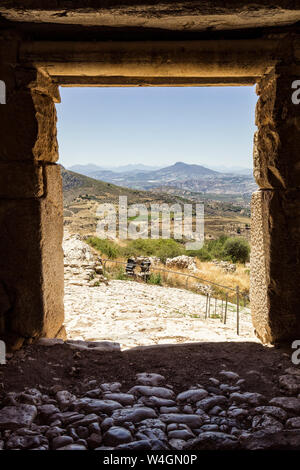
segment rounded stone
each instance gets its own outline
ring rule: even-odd
[[[103,443],[108,446],[116,446],[122,444],[128,443],[132,441],[132,436],[129,430],[126,429],[121,427],[113,426],[104,434],[103,439]]]
[[[52,447],[54,450],[68,445],[73,443],[73,441],[72,437],[68,436],[58,436],[54,438],[52,442]]]

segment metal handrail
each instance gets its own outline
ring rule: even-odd
[[[216,283],[215,282],[203,279],[195,275],[187,273],[178,272],[171,270],[166,270],[168,269],[152,266],[151,265],[150,269],[175,274],[196,279],[200,281],[208,283],[212,285],[230,290],[234,292],[236,292],[236,288],[234,288]],[[126,265],[127,263],[122,261],[114,260],[107,258],[103,259],[102,258],[102,262],[106,264],[106,262],[110,262],[120,264]]]
[[[238,336],[240,332],[240,290],[238,285],[234,288],[216,283],[215,282],[203,279],[193,274],[184,273],[166,269],[166,268],[151,266],[150,269],[154,270],[183,276],[187,278],[186,285],[187,288],[188,280],[190,278],[196,279],[202,282],[208,283],[214,286],[220,287],[236,293],[237,302],[236,323],[236,331]],[[225,302],[225,310],[223,315],[223,299],[222,301],[221,320],[225,325],[227,321],[228,307],[228,293],[226,293]],[[205,319],[210,317],[211,294],[206,294],[206,304]],[[104,266],[104,271],[107,262],[114,263],[127,266],[127,263],[123,261],[114,260],[106,258],[101,260]],[[215,314],[216,312],[216,299],[215,297]],[[245,305],[245,298],[244,303]]]

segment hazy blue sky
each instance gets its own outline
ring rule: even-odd
[[[135,163],[162,166],[181,161],[211,166],[218,165],[252,167],[252,146],[254,129],[254,110],[257,97],[253,87],[230,87],[148,88],[60,88],[62,101],[57,105],[58,119],[58,133],[60,156],[60,163],[67,167],[76,164],[94,163],[103,166],[114,166]]]

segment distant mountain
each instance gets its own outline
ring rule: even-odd
[[[128,172],[147,171],[155,171],[160,169],[162,167],[156,166],[150,166],[142,164],[127,164],[129,165],[113,167],[105,168],[115,172]]]
[[[68,168],[71,171],[77,172],[84,175],[92,177],[96,174],[100,172],[128,173],[133,172],[137,172],[156,171],[162,167],[156,166],[150,166],[142,164],[130,164],[121,166],[109,167],[103,167],[98,165],[92,164],[88,164],[86,165],[74,165]]]
[[[119,172],[113,171],[99,167],[95,168],[95,165],[89,165],[85,166],[79,165],[71,167],[81,173],[98,180],[107,182],[119,186],[140,190],[150,190],[162,187],[171,187],[179,189],[181,193],[184,189],[190,192],[223,194],[248,195],[257,189],[252,174],[236,174],[232,172],[224,173],[199,165],[180,162],[176,162],[175,164],[156,170],[150,172],[147,166],[147,171],[143,171],[139,169],[133,170],[131,165],[126,166],[126,168],[131,167],[130,171]]]
[[[166,177],[170,176],[171,178],[175,176],[181,179],[190,176],[194,178],[196,177],[211,176],[217,176],[218,172],[207,168],[203,166],[194,164],[187,164],[183,162],[177,162],[173,165],[158,170],[154,172],[157,176],[161,177],[165,176]]]
[[[83,174],[87,176],[91,173],[98,170],[102,170],[105,169],[99,166],[94,164],[80,165],[79,163],[78,165],[74,165],[69,168],[68,169],[68,170],[80,173],[81,174]]]
[[[101,181],[66,169],[60,164],[63,184],[64,204],[68,206],[78,199],[86,201],[109,202],[115,203],[119,201],[119,196],[127,196],[128,200],[128,203],[148,203],[153,201],[158,202],[162,202],[173,203],[183,199],[180,196],[163,194],[164,193],[151,193],[146,191],[131,189],[127,187],[121,187],[108,182]]]

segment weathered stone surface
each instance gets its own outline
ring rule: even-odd
[[[298,281],[300,274],[299,248],[300,244],[300,190],[294,190],[282,191],[278,190],[261,190],[254,193],[252,197],[251,252],[251,287],[250,291],[252,318],[256,333],[263,342],[273,342],[288,341],[300,337],[300,325],[298,315],[300,296],[300,292],[298,288]]]
[[[124,406],[128,405],[132,405],[134,402],[134,397],[132,394],[118,393],[107,393],[104,395],[105,399],[116,401],[122,405]]]
[[[63,320],[63,279],[61,243],[62,239],[62,196],[60,170],[53,165],[47,165],[58,160],[58,149],[56,137],[56,113],[53,99],[58,100],[57,87],[47,75],[31,67],[22,69],[17,63],[20,38],[11,32],[1,42],[1,59],[6,61],[1,78],[5,80],[7,94],[5,106],[1,106],[0,124],[2,129],[0,159],[0,196],[1,200],[0,221],[1,234],[0,249],[0,277],[5,283],[13,308],[9,313],[13,321],[0,321],[0,334],[7,342],[9,347],[16,348],[22,344],[24,337],[55,336],[61,328]],[[21,270],[19,260],[23,260]]]
[[[196,403],[197,407],[205,411],[207,411],[214,407],[214,406],[219,405],[226,404],[228,400],[227,399],[225,396],[221,395],[215,395],[217,396],[208,397],[201,400]]]
[[[271,432],[260,430],[241,439],[241,443],[243,448],[247,450],[298,450],[300,445],[300,432],[296,430],[290,431]]]
[[[283,428],[283,424],[271,416],[267,415],[258,415],[253,417],[252,423],[252,427],[258,429],[263,429],[264,431],[271,432],[278,432],[282,430]]]
[[[35,405],[37,406],[42,404],[43,400],[42,394],[38,389],[34,388],[30,389],[27,389],[23,392],[18,395],[18,400],[22,403],[30,404]]]
[[[105,393],[109,392],[112,393],[119,393],[121,389],[121,384],[118,382],[112,382],[110,383],[105,383],[100,385],[101,390]]]
[[[113,411],[119,409],[117,408],[122,408],[122,405],[116,401],[103,399],[104,400],[88,398],[83,398],[74,402],[74,408],[77,410],[83,410],[90,413],[101,413],[111,414]]]
[[[121,444],[116,447],[116,448],[121,450],[125,450],[142,451],[151,450],[151,441],[147,439],[143,440],[141,440],[132,442],[125,444]]]
[[[69,451],[73,450],[78,451],[87,450],[86,446],[78,443],[74,443],[61,447],[60,446],[57,450],[65,451]]]
[[[238,441],[236,437],[231,435],[219,432],[202,432],[197,438],[187,442],[184,448],[186,450],[231,450],[236,449],[239,445]]]
[[[40,4],[38,0],[32,0],[28,2],[4,2],[0,7],[1,15],[8,21],[32,23],[38,20],[42,23],[55,23],[61,25],[75,25],[92,26],[105,25],[109,31],[112,26],[117,30],[123,27],[135,29],[161,30],[179,31],[183,30],[193,32],[215,30],[237,30],[251,28],[262,28],[266,27],[291,25],[300,20],[300,16],[296,3],[291,3],[286,0],[273,0],[272,4],[265,1],[255,3],[248,1],[237,3],[232,0],[225,2],[219,0],[203,3],[195,3],[190,0],[183,2],[160,1],[146,3],[141,0],[129,1],[120,3],[108,1],[101,3],[101,8],[96,0],[86,3],[75,1],[71,4],[66,0],[56,3]]]
[[[131,450],[216,450],[239,449],[295,449],[299,447],[300,425],[300,398],[285,396],[276,397],[271,400],[256,392],[232,393],[229,399],[221,395],[207,397],[192,405],[183,405],[184,401],[174,400],[178,408],[177,413],[162,413],[159,407],[152,408],[141,406],[139,395],[135,395],[133,405],[124,405],[113,401],[89,398],[85,396],[87,387],[98,385],[100,390],[106,390],[105,394],[119,395],[127,397],[128,393],[119,392],[120,383],[101,384],[96,380],[90,380],[76,386],[76,391],[60,390],[60,385],[54,385],[47,390],[27,387],[23,391],[4,393],[3,402],[6,406],[0,410],[0,428],[1,436],[0,445],[6,449],[81,450],[112,450],[116,449]],[[95,413],[86,414],[85,407],[96,403]],[[289,374],[298,377],[298,370],[286,370]],[[206,412],[200,408],[193,412],[199,403],[208,408]],[[39,405],[19,404],[23,399]],[[200,389],[192,386],[190,391],[196,391]],[[266,402],[266,405],[256,406],[259,402]],[[214,403],[214,397],[220,405]],[[113,410],[116,403],[119,408]],[[111,413],[112,417],[104,417]],[[82,412],[76,411],[77,406]]]
[[[58,436],[62,435],[65,432],[64,429],[57,426],[52,426],[51,428],[46,431],[45,435],[47,438],[52,440],[53,439]]]
[[[165,414],[171,413],[175,413],[179,412],[179,407],[175,406],[171,407],[161,407],[160,409],[160,413]]]
[[[12,306],[11,301],[4,285],[3,282],[0,282],[0,335],[2,330],[3,331],[4,331],[5,325],[5,314],[10,310]]]
[[[79,426],[92,426],[92,430],[95,425],[97,430],[97,426],[99,418],[97,414],[96,413],[92,413],[87,415],[77,415],[77,418],[76,420],[72,420],[72,425],[75,429],[76,428]],[[79,416],[80,416],[80,419],[78,419]]]
[[[59,409],[53,404],[46,404],[38,407],[38,411],[42,418],[43,419],[48,420],[54,413],[58,413],[59,411]]]
[[[102,435],[98,433],[93,433],[88,437],[87,441],[87,445],[88,443],[89,448],[94,449],[100,446],[102,442]]]
[[[121,427],[115,427],[117,426],[113,427],[112,427],[104,434],[103,439],[104,444],[110,446],[117,446],[121,444],[127,443],[132,441],[132,436],[130,432],[126,429]]]
[[[168,399],[173,399],[175,395],[173,391],[169,389],[163,387],[141,386],[136,386],[129,390],[129,393],[134,395],[151,396],[155,396],[159,398]]]
[[[161,398],[153,396],[149,396],[151,397],[141,397],[142,403],[147,406],[154,407],[152,406],[160,408],[161,407],[166,407],[175,406],[176,404],[177,403],[173,400]]]
[[[0,336],[7,336],[8,346],[10,342],[9,335],[24,337],[55,336],[60,329],[64,319],[63,296],[64,282],[63,277],[62,226],[62,193],[60,171],[59,167],[52,165],[47,165],[44,169],[44,181],[46,185],[46,192],[44,198],[25,200],[2,200],[0,210],[1,241],[0,246],[0,279],[5,280],[6,289],[13,302],[13,309],[10,313],[9,331],[0,331]],[[20,260],[24,261],[20,270]]]
[[[270,415],[279,420],[280,421],[285,421],[287,417],[287,413],[281,408],[276,406],[258,406],[260,407],[256,407],[254,410],[255,413],[260,414]]]
[[[29,160],[34,161],[56,162],[58,159],[58,150],[56,124],[56,112],[54,103],[51,97],[32,91],[24,89],[12,94],[7,100],[6,105],[1,107],[0,124],[2,130],[1,137],[1,144],[0,161],[4,162]]]
[[[86,286],[93,287],[98,286],[101,281],[108,285],[107,278],[103,276],[103,268],[102,261],[98,254],[95,250],[82,240],[81,235],[71,233],[67,230],[64,230],[63,248],[64,254],[64,260],[65,280],[67,285],[78,286]],[[119,344],[106,341],[88,341],[75,340],[69,341],[70,347],[85,348],[92,348],[98,350],[108,350],[108,347],[118,349],[120,348]]]
[[[12,430],[22,427],[29,426],[34,420],[37,414],[37,408],[33,405],[22,404],[17,406],[9,406],[5,407],[0,410],[0,429],[3,430],[7,429]]]
[[[161,421],[160,419],[152,418],[148,418],[138,423],[138,427],[140,431],[143,428],[158,428],[164,431],[166,428],[166,424]]]
[[[248,416],[248,411],[244,409],[239,408],[235,408],[235,409],[228,411],[227,415],[228,415],[229,418],[236,418],[237,420],[242,419]]]
[[[203,423],[204,422],[202,417],[198,415],[184,414],[177,414],[171,413],[169,414],[164,414],[160,415],[160,419],[164,422],[168,424],[173,423],[180,423],[188,425],[191,429],[200,427]]]
[[[68,409],[72,403],[73,403],[76,398],[75,396],[68,391],[66,390],[60,390],[62,391],[58,391],[56,395],[56,398],[61,409],[64,410]]]
[[[300,377],[297,375],[291,375],[287,374],[279,377],[279,382],[280,386],[290,394],[296,394],[300,392]]]
[[[136,375],[136,379],[139,384],[147,386],[151,386],[156,387],[154,386],[159,386],[165,383],[165,377],[159,374],[153,373],[141,373]]]
[[[207,391],[203,389],[196,389],[192,390],[188,390],[179,394],[176,399],[180,402],[194,403],[203,399],[208,395]]]
[[[6,449],[8,450],[15,449],[20,449],[18,450],[37,448],[44,440],[44,444],[46,439],[41,436],[35,435],[37,436],[13,436],[7,441],[6,445]]]
[[[221,378],[226,380],[230,382],[235,382],[239,379],[239,375],[236,373],[231,371],[223,370],[218,374],[222,377]]]
[[[294,414],[300,413],[300,399],[293,397],[275,397],[270,400],[270,405],[274,405],[275,406],[280,407],[289,412],[296,413]]]
[[[115,424],[121,424],[125,422],[130,422],[135,423],[140,422],[146,419],[156,418],[157,416],[156,412],[153,409],[145,407],[138,407],[134,408],[128,408],[114,411],[113,415],[112,413],[112,418]]]
[[[261,394],[253,392],[249,392],[239,393],[235,392],[230,395],[230,401],[236,403],[240,404],[241,403],[246,403],[253,406],[258,406],[263,404],[266,402],[266,398]]]
[[[43,197],[44,193],[43,169],[42,165],[29,162],[25,163],[18,162],[8,163],[0,163],[0,198],[18,199],[35,198]]]
[[[296,417],[291,418],[286,421],[286,427],[289,428],[293,429],[295,428],[300,429],[300,417],[298,416]]]
[[[116,342],[104,341],[97,341],[93,342],[91,341],[73,340],[69,340],[66,342],[70,347],[72,349],[90,350],[101,351],[120,351],[120,344]]]
[[[300,160],[299,156],[300,134],[300,119],[297,105],[292,100],[293,89],[291,84],[299,77],[299,67],[290,65],[286,66],[277,65],[270,74],[263,78],[256,89],[260,97],[256,109],[256,122],[258,129],[254,141],[254,176],[262,190],[254,193],[252,200],[252,213],[251,236],[252,243],[251,260],[251,303],[253,323],[259,338],[265,342],[286,341],[298,337],[300,330],[296,307],[299,303],[299,291],[296,286],[296,280],[299,276],[300,210]]]
[[[194,434],[186,429],[181,429],[183,430],[174,430],[169,432],[168,434],[168,438],[171,439],[178,439],[185,440],[185,441],[194,437],[195,437]]]
[[[73,443],[73,441],[72,437],[68,436],[58,436],[54,438],[52,442],[52,448],[55,450]]]
[[[55,103],[60,103],[60,96],[58,86],[44,70],[40,69],[26,67],[26,68],[18,66],[15,70],[16,84],[17,88],[25,88],[39,93],[51,97]]]
[[[263,189],[269,189],[276,188],[280,189],[295,188],[299,188],[300,184],[300,160],[299,156],[300,136],[300,118],[297,106],[292,101],[292,83],[299,78],[299,68],[276,66],[270,75],[262,79],[257,88],[257,92],[260,96],[256,108],[256,122],[258,129],[254,141],[254,175],[259,186]]]

